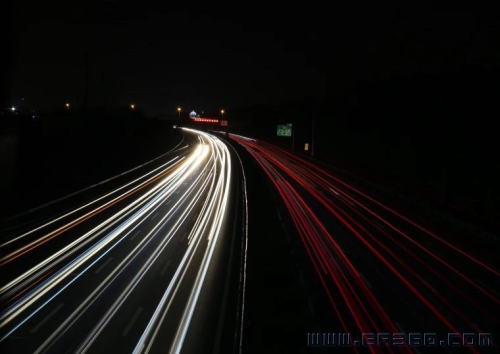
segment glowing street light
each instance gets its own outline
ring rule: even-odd
[[[13,112],[16,111],[16,107],[12,106],[14,107],[11,107],[11,109]]]
[[[130,107],[133,111],[135,109],[135,105],[133,104],[131,104]]]
[[[70,107],[70,103],[66,103],[65,106],[68,110]]]
[[[181,107],[178,107],[177,109],[178,113],[178,117],[180,120],[181,108]]]

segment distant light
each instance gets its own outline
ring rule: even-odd
[[[179,107],[177,109],[179,113],[181,111],[181,107]]]
[[[133,104],[131,104],[130,107],[133,111],[135,109],[135,105]]]
[[[16,107],[11,107],[11,109],[13,112],[16,111]]]
[[[70,103],[66,103],[65,105],[67,109],[68,108],[70,107]]]
[[[225,112],[223,108],[221,111],[221,114],[224,114]]]
[[[199,122],[216,123],[220,122],[219,121],[218,119],[200,118],[194,118],[194,121]]]

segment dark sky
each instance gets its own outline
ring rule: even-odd
[[[325,96],[344,86],[366,80],[444,70],[461,70],[467,67],[494,68],[500,63],[498,29],[494,12],[451,9],[420,8],[390,9],[359,7],[341,8],[328,2],[321,6],[301,2],[300,7],[252,2],[236,2],[231,6],[216,6],[212,3],[202,8],[195,7],[194,2],[189,10],[169,4],[161,6],[109,0],[100,2],[80,1],[52,4],[43,1],[26,3],[19,1],[13,13],[14,25],[13,39],[12,98],[14,105],[24,96],[26,102],[39,109],[57,107],[68,101],[79,104],[83,101],[84,53],[88,50],[90,73],[90,104],[113,106],[134,103],[152,114],[171,113],[179,105],[186,109],[207,110],[291,100],[307,96]]]

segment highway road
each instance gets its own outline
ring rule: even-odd
[[[0,271],[3,282],[1,287],[0,343],[2,353],[182,353],[238,352],[242,329],[244,296],[245,248],[247,224],[245,184],[241,162],[233,150],[215,136],[188,128],[183,128],[184,141],[174,150],[129,172],[70,197],[13,219],[0,230]]]
[[[440,352],[493,352],[499,349],[496,339],[500,325],[500,272],[498,266],[498,237],[488,242],[456,232],[445,223],[430,222],[417,213],[399,208],[397,198],[383,200],[370,191],[362,188],[341,176],[307,158],[298,156],[268,143],[247,137],[231,134],[231,139],[245,148],[266,174],[280,200],[279,213],[284,224],[288,221],[295,229],[294,235],[288,236],[293,258],[297,259],[301,268],[301,280],[325,298],[327,306],[316,303],[316,317],[321,328],[311,328],[310,333],[303,333],[302,346],[297,352],[317,352],[321,349],[339,350],[339,343],[334,343],[322,334],[351,333],[349,346],[356,351],[361,349],[355,339],[362,340],[362,333],[375,333],[386,333],[394,345],[394,333],[403,333],[404,346],[380,348],[385,344],[367,345],[364,350],[372,352],[408,352],[423,353],[437,349],[409,342],[409,333],[435,333]],[[482,345],[478,342],[480,334],[492,340],[491,345]],[[459,333],[450,337],[457,346],[449,347],[448,333]],[[475,338],[474,345],[465,346],[463,340]]]

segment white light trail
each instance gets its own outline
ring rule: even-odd
[[[0,259],[1,267],[46,244],[59,235],[65,235],[77,225],[82,225],[81,234],[74,233],[72,237],[60,238],[59,246],[37,263],[13,276],[0,290],[0,299],[8,303],[0,314],[0,343],[28,324],[32,324],[33,317],[50,305],[59,310],[62,306],[53,301],[69,288],[82,287],[81,276],[89,272],[100,281],[86,293],[82,293],[80,302],[73,308],[65,301],[63,322],[56,324],[46,321],[44,327],[50,324],[52,330],[41,343],[35,353],[45,353],[94,305],[98,304],[107,289],[118,286],[111,305],[96,318],[96,322],[88,329],[85,338],[78,346],[76,353],[91,352],[96,342],[116,319],[119,312],[132,299],[132,295],[144,288],[143,283],[152,277],[152,267],[160,261],[164,273],[164,255],[174,242],[182,254],[180,262],[170,260],[166,263],[174,274],[167,282],[135,347],[134,353],[148,352],[154,344],[174,301],[184,302],[184,309],[171,343],[171,352],[179,352],[183,345],[219,243],[222,229],[227,216],[231,182],[231,155],[226,145],[219,139],[209,134],[190,129],[182,128],[188,133],[197,135],[198,143],[183,158],[176,158],[97,198],[4,243],[0,247],[11,251]],[[180,300],[178,295],[181,288],[187,289],[189,297]],[[124,255],[120,250],[130,243],[129,249]],[[98,222],[90,222],[97,215],[102,215]],[[146,316],[146,307],[142,307],[141,316]],[[126,274],[126,282],[116,282]],[[14,243],[21,244],[13,251]]]

